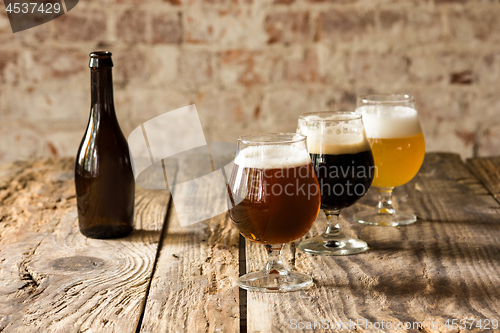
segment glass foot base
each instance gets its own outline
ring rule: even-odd
[[[399,212],[392,214],[384,214],[377,211],[366,211],[358,213],[353,216],[354,221],[369,225],[388,226],[399,226],[408,225],[414,223],[417,219],[415,215],[411,213]]]
[[[306,288],[312,285],[313,279],[308,275],[296,272],[284,270],[270,270],[272,271],[265,270],[263,271],[255,272],[246,274],[240,277],[237,281],[238,286],[245,290],[265,292],[285,292],[298,290]]]
[[[326,237],[323,234],[314,238],[305,240],[300,243],[298,247],[301,251],[309,254],[337,256],[355,254],[364,252],[369,249],[367,243],[361,240],[348,237],[342,234],[338,234],[337,236],[331,237],[332,236]]]

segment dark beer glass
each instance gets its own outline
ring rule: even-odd
[[[338,219],[341,210],[350,206],[364,196],[371,185],[375,172],[374,161],[364,128],[361,115],[350,112],[315,112],[302,115],[299,119],[297,132],[307,136],[308,150],[319,182],[321,193],[321,207],[327,216],[327,228],[324,233],[314,238],[302,241],[299,245],[299,249],[307,253],[322,255],[341,255],[354,254],[366,251],[369,247],[364,241],[346,236],[339,228]]]
[[[238,149],[229,183],[229,211],[231,219],[242,235],[250,241],[265,245],[269,256],[268,264],[264,270],[244,275],[238,279],[238,285],[243,289],[268,292],[281,292],[302,289],[312,284],[312,277],[286,269],[281,261],[280,252],[285,243],[292,242],[304,236],[311,227],[319,212],[320,206],[320,197],[318,183],[306,146],[306,136],[293,133],[271,133],[243,136],[238,139]]]

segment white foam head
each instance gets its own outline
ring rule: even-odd
[[[415,136],[422,133],[422,131],[416,110],[412,108],[403,106],[372,105],[368,105],[357,108],[356,112],[363,115],[363,121],[365,125],[366,133],[368,138],[376,138],[380,139],[387,138],[398,138]]]
[[[312,154],[329,154],[333,155],[346,154],[353,154],[365,151],[370,149],[361,120],[348,122],[338,120],[338,116],[333,116],[329,118],[322,118],[312,115],[300,120],[298,130],[299,133],[307,136],[308,151]]]
[[[293,167],[307,165],[312,162],[306,149],[288,145],[263,145],[261,146],[253,146],[247,147],[240,151],[235,160],[234,163],[242,167],[262,169],[273,169]]]

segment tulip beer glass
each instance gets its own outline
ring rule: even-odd
[[[244,237],[251,241],[265,245],[269,256],[267,265],[264,270],[247,274],[240,277],[237,283],[241,288],[254,291],[275,292],[282,292],[302,289],[312,284],[312,278],[308,275],[287,270],[280,259],[280,253],[283,245],[303,237],[311,227],[319,212],[320,200],[318,184],[306,146],[306,137],[293,133],[270,133],[243,136],[238,139],[238,149],[229,183],[229,212],[233,223]]]
[[[425,152],[425,142],[415,106],[415,101],[413,97],[408,95],[368,95],[358,97],[356,112],[363,115],[367,136],[371,146],[375,162],[377,172],[374,177],[373,186],[377,187],[379,192],[379,204],[376,210],[358,213],[353,216],[354,220],[365,224],[390,226],[407,225],[416,222],[416,217],[413,213],[397,212],[392,203],[392,192],[394,188],[410,181],[417,173],[423,163]]]
[[[366,194],[372,182],[374,171],[374,162],[372,154],[365,132],[361,115],[351,112],[315,112],[303,114],[299,119],[297,132],[307,136],[308,149],[321,190],[321,206],[327,217],[327,228],[324,233],[314,238],[302,241],[299,245],[299,249],[307,253],[323,255],[343,255],[354,254],[366,251],[369,247],[364,241],[347,236],[339,230],[338,219],[341,210],[352,205]]]

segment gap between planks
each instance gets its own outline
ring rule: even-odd
[[[139,333],[141,328],[144,315],[146,307],[147,300],[147,296],[148,296],[151,288],[151,284],[154,274],[155,274],[159,256],[161,250],[163,237],[166,237],[168,221],[169,216],[171,215],[172,205],[173,200],[170,195],[167,210],[162,228],[161,234],[156,253],[152,271],[151,273],[146,291],[146,295],[144,301],[142,305],[140,317],[136,329],[136,333]]]

